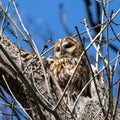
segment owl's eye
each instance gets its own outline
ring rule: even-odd
[[[58,53],[60,51],[60,47],[57,47],[56,50]]]
[[[72,47],[72,44],[67,44],[63,47],[68,48]]]

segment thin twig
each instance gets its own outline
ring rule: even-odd
[[[2,75],[2,77],[10,93],[13,98],[18,104],[22,109],[30,120],[32,120],[32,119],[24,109],[17,99],[16,98],[9,87],[9,86],[6,80],[4,75]]]
[[[102,109],[102,111],[105,117],[105,111],[104,111],[102,103],[100,97],[97,86],[94,76],[94,73],[92,71],[92,75],[94,82],[94,83],[96,90],[98,98],[99,99],[100,105]],[[90,41],[93,41],[89,31],[88,26],[85,18],[84,22],[85,24],[86,30],[90,39]],[[101,54],[98,50],[95,44],[93,42],[93,45],[95,48],[100,57],[103,59],[106,64],[107,64],[107,61],[104,59],[103,58]]]
[[[5,13],[4,16],[2,20],[1,27],[1,28],[0,32],[3,33],[4,24],[6,17]],[[6,8],[6,11],[7,13],[10,5],[11,0],[8,0],[8,4]],[[2,2],[1,3],[2,5]]]
[[[52,47],[51,47],[41,54],[41,56],[43,56],[47,53],[51,51],[54,47],[53,45]]]
[[[115,13],[114,14],[109,20],[110,21],[107,21],[102,24],[98,24],[97,26],[90,28],[89,27],[89,31],[90,31],[96,28],[102,26],[100,25],[104,25],[108,22],[110,22],[119,14],[120,10],[119,8],[118,11]],[[86,33],[86,29],[85,31],[78,33],[81,35],[85,33]],[[77,37],[79,35],[77,34],[75,35],[71,36],[73,37]]]
[[[117,54],[117,59],[116,59],[113,71],[114,73],[117,68],[118,62],[119,51]]]
[[[102,0],[102,8],[104,11],[105,17],[106,15],[107,20],[109,20],[108,16],[106,12],[105,7],[107,4],[107,9],[108,9],[108,5],[109,5],[107,0],[106,4],[104,4],[105,2],[105,0]],[[112,31],[117,40],[120,42],[120,41],[116,35],[116,34],[111,24],[112,20],[111,21],[109,24]],[[106,11],[108,12],[108,10]],[[111,17],[112,17],[112,16],[111,15]]]
[[[72,112],[74,112],[75,106],[77,105],[77,101],[78,102],[80,97],[84,91],[93,79],[91,78],[85,85],[82,89],[78,96],[77,97],[74,103],[72,108]]]
[[[23,29],[24,30],[28,37],[31,41],[33,45],[33,47],[32,47],[34,51],[38,57],[42,67],[43,73],[45,78],[45,82],[46,84],[47,90],[50,96],[50,91],[48,81],[46,74],[46,73],[43,63],[41,56],[40,56],[37,48],[35,43],[30,34],[26,28],[22,20],[18,10],[16,6],[16,2],[15,4],[14,0],[12,0],[15,10],[21,25]]]
[[[98,45],[97,48],[100,53],[101,50],[101,45],[103,34],[101,34],[98,41]],[[100,59],[99,61],[99,54],[96,50],[96,70],[98,71]],[[102,11],[101,24],[101,28],[102,30],[103,26],[102,24],[104,23],[104,12]]]
[[[106,64],[105,66],[104,66],[100,69],[96,75],[101,73],[107,66]],[[120,55],[119,55],[116,57],[112,60],[111,60],[109,64],[112,64],[115,60],[116,62],[116,59],[120,58]]]
[[[15,27],[22,36],[24,39],[24,40],[29,41],[27,39],[20,29],[16,24],[12,18],[9,13],[6,12],[6,11],[0,3],[0,8],[3,10],[4,14],[8,17],[11,22]]]
[[[99,55],[100,57],[106,65],[108,65],[108,61],[103,57],[100,51],[99,52],[94,42],[93,45],[96,51]],[[84,21],[86,29],[87,32],[91,42],[96,38],[92,39],[92,37],[88,28],[88,25],[86,19],[84,19]],[[102,28],[106,29],[107,25],[106,25]],[[98,33],[103,33],[101,31]],[[103,30],[102,29],[102,31],[103,31]]]
[[[89,68],[91,72],[92,79],[93,79],[96,90],[99,101],[102,109],[103,114],[105,115],[105,111],[104,111],[102,103],[100,97],[98,90],[96,81],[94,75],[94,73],[91,66],[89,59],[85,50],[84,47],[83,41],[81,40],[81,36],[79,35],[79,31],[77,25],[75,28],[79,36],[80,41],[85,52],[85,56],[86,56],[88,62]],[[86,25],[86,24],[85,23],[85,25]],[[89,82],[89,81],[88,80],[88,82]]]
[[[23,23],[23,22],[20,15],[15,2],[16,1],[12,0],[13,5],[15,9],[15,11],[17,15],[21,25],[22,26],[24,31],[25,31],[26,34],[30,36],[30,35],[27,30]]]
[[[108,108],[105,118],[105,120],[109,119],[108,118],[109,112],[111,114],[111,118],[113,118],[113,98],[112,94],[113,90],[112,86],[113,76],[113,70],[110,65],[109,63],[110,61],[110,53],[109,46],[108,35],[109,37],[108,33],[109,35],[108,30],[110,25],[110,29],[111,28],[114,35],[116,36],[116,35],[111,25],[111,22],[109,22],[110,23],[106,23],[108,24],[106,28],[106,39],[107,37],[106,41],[106,45],[107,59],[108,63],[106,71],[108,79],[108,83],[109,97],[109,101]],[[108,6],[109,6],[108,1],[107,2],[105,0],[102,0],[102,7],[104,11],[104,13],[106,17],[107,21],[109,20],[109,19],[106,12],[107,11],[108,12]],[[106,10],[105,9],[105,5],[106,7],[107,5],[106,9],[107,8],[107,10]],[[106,2],[106,4],[104,4],[105,2]]]

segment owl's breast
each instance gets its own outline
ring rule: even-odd
[[[55,60],[52,66],[52,71],[54,75],[55,78],[58,82],[62,89],[63,88],[66,86],[66,85],[69,79],[72,74],[77,63],[77,58],[73,60],[73,58],[61,58],[63,59]]]

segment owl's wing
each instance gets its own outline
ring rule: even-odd
[[[90,85],[89,83],[86,87],[86,85],[90,79],[90,74],[88,65],[84,65],[83,67],[83,65],[79,65],[75,74],[73,78],[73,83],[76,89],[76,91],[81,92],[81,90],[85,87],[84,91],[83,91],[82,95],[85,96],[91,97]]]

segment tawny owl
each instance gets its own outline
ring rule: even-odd
[[[59,39],[56,43],[54,47],[54,61],[52,65],[51,66],[51,70],[52,70],[56,80],[57,80],[61,88],[64,89],[69,79],[72,74],[80,56],[83,51],[83,47],[82,46],[76,39],[71,37],[66,37],[68,38],[60,39]],[[89,70],[88,66],[86,62],[86,57],[87,56],[83,55],[80,63],[75,73],[71,83],[69,87],[69,89],[71,92],[72,93],[79,93],[88,81],[90,78],[89,74]],[[91,94],[90,96],[89,85],[84,91],[82,95],[85,96],[89,96],[90,98]]]

